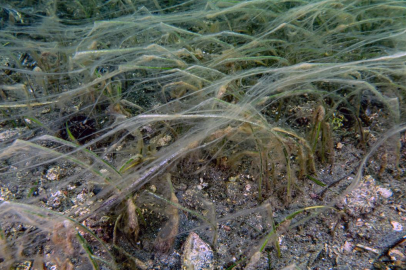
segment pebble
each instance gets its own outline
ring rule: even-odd
[[[4,142],[12,138],[17,136],[22,131],[18,129],[14,129],[12,130],[5,130],[0,132],[0,142]]]
[[[343,204],[346,205],[346,213],[353,217],[357,217],[361,214],[367,214],[372,212],[377,202],[378,195],[376,186],[375,181],[370,175],[366,175],[363,180],[359,187],[355,189],[343,199]]]
[[[391,221],[392,227],[393,225],[393,230],[396,231],[402,231],[403,229],[402,225],[398,222],[396,221]]]
[[[226,185],[227,190],[226,191],[228,197],[232,199],[236,198],[241,192],[241,188],[240,183],[236,182],[229,181],[231,182],[227,182]]]
[[[30,261],[23,261],[25,262],[19,263],[13,268],[16,270],[30,270],[32,266],[32,262]]]
[[[348,253],[351,253],[354,247],[354,246],[351,242],[345,241],[344,245],[343,246],[343,250]]]
[[[214,270],[214,257],[213,252],[209,245],[205,242],[195,233],[191,232],[187,238],[183,248],[182,265],[182,270]]]
[[[388,253],[388,254],[391,258],[391,259],[395,264],[395,265],[399,267],[399,269],[406,269],[403,267],[406,267],[406,258],[405,253],[397,249],[391,249]],[[396,269],[398,269],[397,267]]]
[[[393,194],[393,192],[389,189],[381,187],[376,191],[382,196],[382,197],[387,198],[391,197]]]
[[[53,167],[47,170],[47,172],[45,176],[48,180],[52,181],[59,180],[61,175],[61,168],[58,166],[54,167]]]

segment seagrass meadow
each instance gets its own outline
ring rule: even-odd
[[[405,149],[406,47],[406,2],[377,0],[296,0],[206,0],[151,0],[2,0],[0,4],[0,269],[355,269],[406,269],[406,255]]]

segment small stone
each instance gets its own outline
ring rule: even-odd
[[[393,225],[393,230],[396,231],[402,231],[403,229],[402,225],[398,222],[396,221],[391,221],[392,227]]]
[[[0,133],[0,142],[5,142],[5,141],[17,136],[19,134],[20,130],[16,129],[12,130],[8,130],[2,131]]]
[[[393,194],[393,192],[389,189],[381,187],[379,187],[377,191],[382,197],[387,198],[391,197]]]
[[[232,230],[231,229],[230,227],[226,225],[222,225],[222,228],[226,231],[228,232]]]
[[[241,190],[240,183],[236,182],[227,182],[226,184],[227,190],[226,192],[229,198],[233,199],[238,196],[237,195],[241,193]]]
[[[197,188],[200,190],[204,190],[203,189],[208,187],[208,183],[203,181],[205,180],[202,178],[198,179],[200,180],[200,184],[196,186],[198,187]]]
[[[393,262],[394,262],[394,265],[398,267],[398,268],[395,269],[405,269],[406,265],[406,258],[405,253],[397,249],[391,249],[388,253],[388,254]]]
[[[364,223],[362,219],[357,219],[356,224],[355,222],[355,226],[359,227],[364,225]]]
[[[1,187],[0,190],[0,201],[5,201],[12,200],[15,196],[9,189],[5,187]]]
[[[251,186],[252,185],[248,184],[245,186],[245,189],[248,193],[251,189]]]
[[[369,175],[367,175],[360,184],[358,188],[354,189],[351,193],[347,195],[343,198],[342,202],[346,209],[346,213],[353,217],[357,217],[361,214],[366,214],[370,213],[374,210],[377,200],[378,195],[377,191],[377,187],[373,178]]]
[[[87,196],[87,194],[82,192],[83,193],[78,194],[76,197],[76,203],[82,204],[86,202]]]
[[[227,245],[223,244],[219,244],[219,246],[217,250],[218,254],[223,255],[223,256],[227,254],[229,251],[229,247]]]
[[[185,191],[186,190],[188,186],[184,183],[180,183],[179,185],[174,185],[174,187],[178,190]]]
[[[51,194],[46,203],[47,206],[52,208],[53,210],[58,209],[59,209],[61,206],[62,210],[68,208],[72,206],[72,202],[71,199],[68,198],[63,191],[58,191],[56,192]]]
[[[155,185],[151,185],[149,189],[150,189],[151,192],[155,193],[157,189]]]
[[[405,254],[399,250],[397,249],[391,249],[388,253],[388,255],[392,257],[392,260],[400,260],[405,259]]]
[[[168,145],[171,140],[172,140],[172,137],[170,135],[166,135],[162,137],[159,136],[152,138],[150,142],[157,145],[158,147],[162,147]]]
[[[344,245],[343,246],[343,250],[348,253],[349,253],[353,250],[354,246],[351,242],[345,241]]]
[[[211,208],[212,203],[208,199],[208,194],[203,191],[199,190],[200,189],[196,186],[186,190],[183,195],[183,200],[187,207],[197,210],[198,208],[199,210],[200,211],[209,209],[209,205]]]
[[[237,176],[231,176],[233,177],[229,177],[229,181],[231,182],[235,182],[240,178]]]
[[[30,270],[32,266],[32,262],[30,261],[25,261],[21,263],[19,263],[16,265],[15,265],[14,269],[17,270]]]
[[[45,177],[49,180],[53,181],[61,179],[60,178],[61,174],[61,170],[59,166],[55,166],[57,167],[53,167],[49,169],[48,170]]]
[[[195,232],[191,232],[187,238],[183,248],[182,265],[182,270],[213,270],[214,266],[213,262],[214,258],[213,252],[209,245],[202,240]]]

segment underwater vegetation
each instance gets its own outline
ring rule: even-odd
[[[82,0],[68,1],[44,0],[0,1],[0,269],[16,269],[28,264],[31,269],[151,269],[157,264],[150,255],[166,256],[174,250],[179,250],[191,231],[199,232],[214,251],[213,265],[219,269],[269,269],[259,265],[270,249],[276,257],[281,255],[278,236],[326,212],[338,216],[344,213],[335,204],[360,184],[367,160],[384,147],[378,176],[389,166],[398,180],[405,176],[401,155],[401,138],[405,129],[406,67],[406,1],[329,0],[315,1],[260,0],[244,1],[212,0],[204,1]],[[362,155],[355,168],[352,182],[340,190],[319,180],[320,171],[328,171],[332,181],[340,177],[335,158],[341,137],[350,137]],[[243,225],[256,214],[260,216],[254,235],[227,245],[219,229],[231,220]],[[310,204],[302,198],[309,190],[327,189],[328,197]],[[238,201],[242,195],[247,201]]]

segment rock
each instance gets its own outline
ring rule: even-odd
[[[214,257],[213,252],[209,245],[205,242],[195,233],[191,232],[187,238],[183,248],[182,265],[182,270],[211,270],[215,268],[213,263]]]

